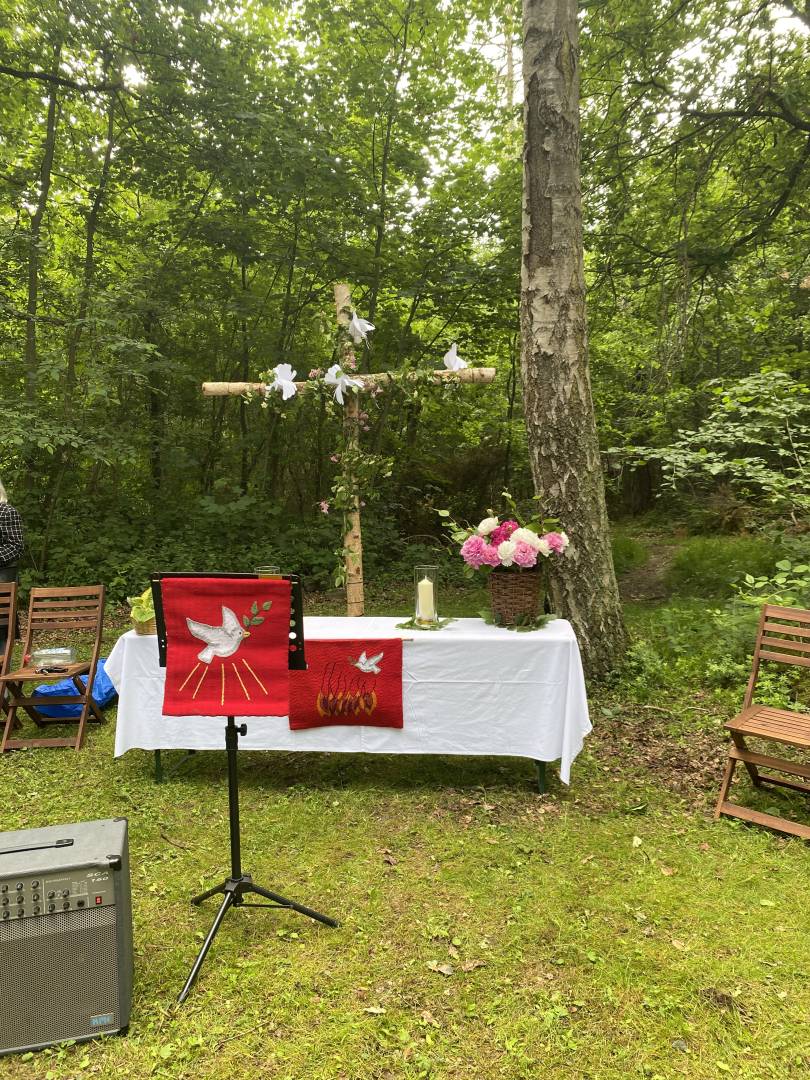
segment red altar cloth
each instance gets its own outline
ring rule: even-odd
[[[177,716],[283,716],[288,713],[289,699],[288,667],[290,620],[290,582],[281,579],[197,578],[166,578],[161,583],[167,638],[167,656],[163,714]]]
[[[306,642],[307,671],[290,671],[290,728],[296,730],[325,726],[354,725],[403,728],[402,687],[402,640],[398,638],[350,640],[318,640]]]

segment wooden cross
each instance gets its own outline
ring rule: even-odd
[[[359,394],[375,387],[383,387],[417,377],[421,374],[413,371],[397,372],[384,372],[360,376],[353,371],[355,359],[353,343],[348,331],[352,310],[348,284],[335,284],[334,291],[338,328],[338,354],[341,370],[348,372],[362,385],[358,389],[344,392],[344,437],[346,449],[351,451],[359,445],[360,415]],[[360,616],[364,615],[364,589],[362,559],[362,541],[360,511],[360,495],[352,476],[346,476],[347,482],[353,492],[344,537],[344,549],[347,604],[347,616]],[[441,369],[430,372],[428,380],[438,384],[451,381],[482,385],[491,383],[496,375],[496,368],[466,368],[456,371]],[[242,396],[248,393],[265,393],[265,384],[257,382],[204,382],[202,386],[204,396]],[[298,392],[307,392],[321,384],[313,381],[295,383]]]

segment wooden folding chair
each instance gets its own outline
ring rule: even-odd
[[[79,751],[82,747],[88,718],[102,723],[105,719],[92,698],[91,693],[100,651],[104,604],[104,585],[56,589],[36,588],[31,590],[27,628],[23,648],[23,656],[31,654],[35,638],[47,635],[52,641],[54,633],[82,633],[92,635],[92,655],[89,661],[71,663],[59,672],[38,673],[31,663],[0,675],[0,689],[8,690],[8,707],[0,751],[32,747],[72,747]],[[76,735],[72,738],[11,739],[10,735],[16,720],[18,709],[22,709],[40,727],[78,723]],[[24,690],[25,682],[53,683],[65,679],[71,680],[76,688],[76,694],[47,697],[34,693],[27,696]],[[80,704],[82,712],[78,718],[66,717],[51,718],[40,713],[37,705]],[[82,674],[87,676],[86,687],[81,680]]]
[[[17,586],[15,582],[0,582],[0,642],[5,634],[5,640],[0,646],[0,676],[4,675],[8,670],[11,660],[16,634],[16,620]],[[7,713],[7,700],[8,696],[5,685],[0,682],[0,722]]]
[[[810,714],[753,704],[753,698],[762,661],[810,667],[810,611],[766,605],[761,614],[755,647],[752,670],[746,692],[742,711],[726,724],[731,734],[732,744],[714,816],[727,815],[762,825],[774,830],[810,839],[810,827],[773,815],[760,812],[728,801],[729,790],[738,761],[744,764],[755,787],[771,784],[810,794],[810,784],[761,773],[760,767],[810,780],[810,767],[785,758],[749,751],[745,740],[749,735],[805,750],[810,748]]]

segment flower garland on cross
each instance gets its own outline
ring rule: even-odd
[[[344,512],[344,528],[340,582],[346,586],[348,616],[359,616],[364,614],[364,597],[361,520],[361,491],[367,464],[360,448],[360,430],[368,430],[358,395],[368,391],[374,396],[396,383],[415,387],[460,382],[482,385],[491,384],[496,374],[495,368],[472,368],[458,354],[457,344],[453,343],[444,357],[444,368],[430,371],[409,370],[356,375],[355,347],[364,344],[368,347],[368,334],[376,328],[353,309],[348,285],[340,282],[334,288],[338,329],[337,360],[324,374],[315,368],[306,381],[297,381],[297,373],[290,364],[279,364],[264,374],[261,382],[205,382],[202,387],[204,396],[261,396],[265,406],[273,395],[279,394],[283,404],[299,393],[323,387],[331,388],[335,400],[343,409],[343,447],[339,459],[343,470],[332,488],[335,496],[332,505]],[[331,505],[324,500],[320,507],[326,513]],[[339,456],[334,454],[330,457],[334,462]]]

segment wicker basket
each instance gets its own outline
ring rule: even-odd
[[[156,634],[156,622],[155,617],[145,622],[133,620],[133,626],[136,634],[147,636]]]
[[[503,625],[514,625],[523,619],[535,619],[543,610],[543,594],[541,588],[543,581],[543,573],[537,569],[513,571],[495,571],[489,575],[489,584],[491,608],[496,623]]]

